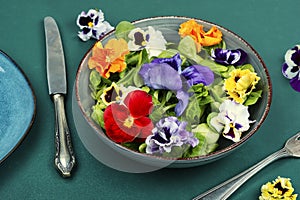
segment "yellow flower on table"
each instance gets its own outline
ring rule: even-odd
[[[230,78],[226,79],[224,85],[225,85],[225,89],[230,97],[234,100],[239,103],[243,103],[246,99],[247,97],[253,90],[260,79],[255,72],[252,72],[248,69],[243,69],[245,70],[239,69],[234,69],[230,74]]]
[[[271,183],[272,182],[269,182],[265,184],[261,187],[261,195],[259,198],[259,200],[296,200],[298,195],[297,194],[293,194],[294,190],[294,189],[291,182],[289,178],[285,178],[279,177],[278,178]]]
[[[94,68],[99,72],[101,76],[105,78],[109,78],[110,77],[110,73],[121,72],[126,68],[125,56],[129,53],[127,42],[123,39],[112,39],[107,42],[107,44],[103,47],[101,42],[99,41],[95,44],[92,50],[92,55],[88,61],[88,65],[90,69],[94,69]]]

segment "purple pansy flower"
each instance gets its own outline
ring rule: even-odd
[[[90,39],[91,38],[97,39],[97,40],[106,33],[114,29],[113,28],[107,21],[104,21],[104,15],[102,11],[94,9],[90,9],[86,14],[83,10],[81,13],[77,18],[77,24],[79,27],[81,31],[78,32],[78,35],[81,40],[86,41]]]
[[[176,70],[166,63],[147,63],[142,66],[139,72],[139,75],[143,78],[145,85],[154,89],[166,89],[174,91],[180,90],[182,87],[182,81],[180,75]]]
[[[188,105],[190,96],[189,93],[183,90],[179,90],[178,92],[177,90],[176,96],[178,100],[178,102],[175,107],[175,110],[176,116],[181,116],[185,110]]]
[[[174,69],[180,74],[181,74],[181,69],[182,59],[180,58],[180,54],[178,53],[173,56],[174,57],[168,58],[157,58],[152,61],[152,63],[165,63],[169,65]]]
[[[223,65],[232,65],[237,66],[241,65],[245,62],[247,55],[247,53],[241,49],[230,50],[226,49],[216,48],[217,49],[212,49],[211,54],[211,56],[214,60],[216,62]]]
[[[189,86],[195,85],[201,83],[202,83],[205,85],[210,85],[214,80],[214,74],[208,67],[197,65],[193,65],[183,70],[181,74],[185,77]]]
[[[182,115],[188,104],[189,97],[189,93],[187,91],[192,85],[200,83],[207,85],[211,84],[214,80],[214,75],[212,71],[208,67],[197,65],[190,66],[182,71],[181,68],[182,61],[179,54],[177,54],[170,58],[160,58],[154,59],[151,63],[147,63],[142,66],[139,74],[142,78],[147,86],[154,89],[166,89],[171,90],[176,92],[176,96],[179,101],[175,108],[176,117]],[[187,82],[187,87],[185,86]]]
[[[194,133],[189,132],[186,130],[187,122],[181,122],[175,117],[167,117],[160,120],[152,131],[152,134],[147,137],[145,141],[147,145],[146,149],[146,153],[151,154],[162,154],[166,152],[169,153],[172,151],[172,147],[181,147],[184,145],[189,145],[193,147],[197,146],[199,142],[199,140],[192,134]]]
[[[287,50],[286,54],[285,55],[285,62],[282,67],[282,72],[285,77],[289,79],[290,79],[290,84],[295,91],[300,92],[300,45],[297,45],[291,49]]]

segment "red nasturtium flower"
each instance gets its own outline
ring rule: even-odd
[[[129,93],[124,100],[124,104],[114,103],[110,104],[104,111],[104,118],[106,133],[108,137],[112,140],[117,143],[122,143],[131,142],[136,139],[141,140],[145,140],[146,137],[151,134],[151,132],[154,126],[151,120],[148,116],[151,112],[153,107],[152,96],[143,91],[139,90],[134,91]]]
[[[127,42],[123,39],[112,39],[107,42],[107,44],[103,47],[101,42],[99,41],[96,43],[92,49],[92,55],[88,61],[88,65],[90,69],[94,69],[95,68],[100,74],[102,76],[105,78],[109,78],[110,77],[110,73],[121,72],[126,68],[125,55],[129,53]]]

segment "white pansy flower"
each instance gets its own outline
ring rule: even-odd
[[[220,133],[222,133],[224,137],[236,142],[240,141],[243,132],[247,131],[250,127],[250,123],[251,123],[255,122],[248,119],[250,115],[248,111],[248,107],[231,100],[225,100],[220,106],[218,115],[212,118],[210,122],[213,127]]]
[[[143,49],[146,49],[149,55],[149,57],[157,56],[164,50],[166,50],[166,44],[167,42],[160,31],[156,31],[152,26],[148,26],[148,30],[145,30],[145,31],[140,28],[136,28],[130,31],[128,37],[130,40],[128,43],[128,47],[130,51],[139,51]]]

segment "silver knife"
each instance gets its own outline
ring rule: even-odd
[[[64,55],[62,43],[58,27],[55,21],[52,17],[49,16],[44,18],[44,23],[46,42],[47,69],[47,74],[49,94],[52,98],[55,106],[55,116],[56,120],[55,133],[55,143],[56,147],[55,160],[55,165],[56,167],[63,177],[71,177],[71,171],[75,164],[75,158],[72,146],[71,138],[67,122],[64,105],[64,97],[67,93],[67,87],[66,72]]]

